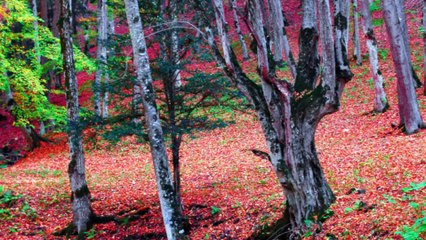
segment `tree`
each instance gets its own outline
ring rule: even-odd
[[[404,42],[404,47],[407,49],[405,50],[408,54],[408,62],[410,66],[412,72],[411,76],[414,83],[415,88],[419,88],[422,84],[415,71],[412,64],[410,55],[411,53],[410,43],[409,41],[408,28],[406,22],[404,0],[398,0],[395,3],[397,7],[397,9],[396,9],[402,31],[402,35]]]
[[[73,224],[77,231],[79,238],[83,238],[85,231],[89,229],[94,215],[91,205],[90,198],[90,192],[86,180],[85,162],[82,141],[82,127],[80,123],[78,93],[78,87],[75,69],[73,45],[72,44],[72,33],[73,29],[72,16],[72,0],[61,0],[61,14],[62,20],[60,26],[60,30],[62,51],[64,75],[67,92],[66,96],[68,120],[68,141],[70,153],[70,162],[68,168],[68,172],[71,185],[71,194],[73,218]]]
[[[233,13],[234,22],[234,26],[236,31],[238,35],[239,40],[242,48],[243,54],[243,58],[244,60],[248,60],[250,58],[247,47],[245,42],[244,37],[241,31],[239,20],[237,12],[237,5],[236,0],[230,0],[229,3],[231,9]]]
[[[60,5],[59,0],[41,0],[39,5],[40,9],[41,17],[44,21],[43,23],[52,33],[54,37],[59,37],[59,30],[57,24],[60,17]],[[60,89],[62,87],[60,74],[56,72],[54,68],[53,69],[49,69],[48,74],[49,76],[47,85],[48,89],[52,89],[54,86],[56,89]],[[42,64],[47,63],[47,59],[41,58]]]
[[[107,96],[108,94],[105,87],[108,83],[109,79],[108,66],[108,62],[107,49],[109,25],[108,16],[107,4],[107,0],[99,0],[97,14],[98,12],[98,25],[97,54],[97,69],[95,77],[94,86],[94,104],[95,116],[99,118],[103,117],[104,118],[108,116],[107,107],[107,101],[101,101],[101,96],[103,93],[104,97],[102,99],[108,98]]]
[[[285,27],[285,23],[280,0],[268,0],[272,24],[272,28],[273,34],[272,32],[274,47],[274,58],[275,62],[279,64],[279,63],[283,61],[282,52],[283,50],[287,61],[287,65],[288,65],[293,78],[295,78],[297,73],[296,72],[296,68],[294,59],[290,49],[290,47],[286,33]]]
[[[137,0],[125,0],[125,6],[129,29],[132,41],[133,55],[133,59],[136,69],[137,79],[136,83],[141,91],[142,98],[145,114],[145,118],[154,166],[163,218],[168,239],[181,239],[185,237],[185,232],[182,226],[182,215],[180,203],[176,199],[173,185],[171,181],[171,177],[166,149],[161,125],[155,102],[155,93],[153,87],[149,62],[142,24],[141,18],[139,12],[139,6]]]
[[[269,158],[278,177],[287,202],[284,215],[285,219],[283,227],[280,232],[282,239],[298,238],[306,229],[305,221],[316,215],[322,215],[335,199],[333,194],[325,179],[316,152],[314,138],[317,125],[323,117],[338,110],[340,97],[343,91],[345,83],[353,76],[349,72],[341,73],[342,68],[336,68],[336,59],[331,22],[329,0],[319,0],[319,8],[321,31],[320,36],[322,47],[322,57],[323,63],[321,79],[318,85],[316,77],[318,67],[311,64],[310,69],[315,71],[310,72],[308,80],[297,77],[295,85],[285,80],[279,79],[275,74],[272,62],[268,57],[271,52],[266,42],[259,0],[248,0],[248,25],[258,49],[257,56],[259,62],[258,69],[258,74],[261,80],[260,86],[248,77],[239,64],[229,41],[223,17],[222,0],[214,0],[214,6],[217,26],[222,48],[220,52],[211,29],[207,29],[208,42],[218,63],[222,66],[227,76],[253,105],[260,121],[269,151]],[[299,42],[301,46],[311,46],[310,51],[305,51],[303,58],[299,60],[300,66],[309,66],[309,59],[316,59],[317,47],[315,33],[316,18],[314,5],[309,5],[312,1],[304,1],[304,19],[310,19],[304,21]],[[347,28],[347,23],[341,22],[340,29]],[[304,68],[299,68],[298,77],[302,70],[306,72]],[[344,58],[348,53],[338,53]],[[342,43],[348,40],[342,35]],[[339,47],[339,52],[347,49]]]
[[[358,5],[357,1],[359,0],[352,0],[353,12],[353,16],[354,22],[353,27],[353,37],[354,49],[354,53],[353,55],[356,60],[356,62],[358,66],[362,65],[361,52],[360,46],[359,31],[359,26],[358,13],[359,15],[358,9]]]
[[[406,133],[411,134],[417,132],[420,128],[424,128],[425,126],[420,113],[415,91],[411,65],[409,59],[409,54],[405,45],[406,43],[404,39],[404,31],[402,26],[402,20],[398,15],[397,9],[399,7],[397,0],[384,0],[382,3],[383,13],[389,41],[391,46],[391,51],[396,72],[397,78],[398,104],[400,119],[400,126],[404,127]]]
[[[4,11],[2,22],[0,26],[0,60],[2,63],[0,66],[0,92],[4,92],[11,96],[8,108],[14,118],[14,125],[20,127],[27,140],[30,150],[38,146],[41,139],[34,124],[35,121],[42,122],[47,120],[56,126],[61,127],[66,123],[66,113],[64,108],[50,103],[47,96],[49,90],[46,86],[46,81],[43,76],[47,69],[54,68],[61,70],[62,59],[60,56],[60,43],[45,26],[39,25],[35,28],[35,22],[39,20],[30,9],[25,1],[17,0],[10,0],[0,7],[3,13]],[[78,69],[88,68],[89,69],[93,67],[93,63],[77,50],[76,55]],[[40,57],[46,61],[39,61]]]
[[[423,3],[423,16],[422,21],[423,25],[423,29],[422,36],[423,34],[424,59],[424,67],[423,65],[424,71],[423,79],[424,81],[424,88],[423,95],[425,95],[426,97],[426,0],[424,0]]]
[[[349,16],[350,2],[346,0],[334,0],[334,27],[335,45],[336,65],[336,77],[342,79],[351,79],[353,75],[350,69],[348,57],[348,42],[349,26],[348,24],[349,20]]]
[[[373,78],[375,94],[374,108],[374,112],[381,113],[386,111],[389,107],[389,105],[383,85],[383,78],[379,67],[378,56],[378,51],[377,42],[374,33],[371,14],[369,6],[370,6],[369,0],[361,0],[361,10],[363,21],[363,30],[366,40],[367,47],[369,51],[370,67],[371,73]]]
[[[302,2],[303,15],[302,24],[300,31],[299,40],[299,58],[297,66],[297,75],[294,87],[296,91],[300,92],[304,90],[313,90],[316,85],[316,80],[318,76],[319,72],[319,67],[318,42],[317,13],[316,1],[304,0]]]

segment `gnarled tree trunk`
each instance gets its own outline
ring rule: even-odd
[[[261,86],[250,80],[240,66],[230,45],[223,17],[222,0],[214,0],[214,6],[216,14],[216,23],[222,46],[223,56],[215,43],[212,29],[207,29],[208,41],[216,59],[223,68],[226,74],[253,105],[258,115],[269,151],[270,159],[281,185],[287,201],[285,216],[286,224],[281,230],[279,239],[288,239],[299,238],[307,229],[304,221],[315,215],[322,215],[334,200],[334,196],[325,178],[316,153],[314,139],[317,126],[321,119],[326,115],[337,111],[339,104],[339,99],[345,83],[350,80],[351,74],[336,73],[340,77],[336,78],[335,54],[330,14],[330,8],[328,0],[319,1],[320,10],[321,38],[323,49],[323,71],[320,84],[316,84],[316,77],[317,73],[313,65],[314,74],[310,74],[309,85],[313,91],[306,91],[306,87],[299,91],[294,91],[293,86],[290,82],[276,78],[273,65],[267,54],[271,52],[267,47],[262,19],[259,15],[261,0],[249,0],[247,9],[249,17],[248,25],[258,49],[257,56],[259,65],[258,69],[261,80]],[[311,47],[312,51],[306,51],[303,59],[318,59],[316,47],[318,38],[315,26],[316,20],[315,10],[306,7],[305,16],[310,19],[308,33],[312,38],[299,38],[303,40],[312,41],[304,45]],[[307,86],[305,79],[299,79],[295,81],[305,81],[298,86]],[[341,58],[347,56],[347,52],[339,53]],[[347,36],[342,36],[342,42],[347,41]],[[346,51],[346,48],[337,48],[341,51]],[[303,27],[300,35],[304,34]],[[306,62],[299,64],[305,66]],[[309,0],[304,3],[309,4]]]
[[[383,83],[383,78],[379,66],[378,57],[377,42],[374,34],[372,22],[372,18],[371,13],[369,7],[369,0],[361,0],[361,9],[363,21],[363,29],[366,40],[367,47],[369,51],[370,67],[371,73],[373,78],[375,94],[374,108],[374,112],[381,113],[385,112],[389,107],[388,101],[384,90]]]
[[[60,29],[63,62],[63,66],[65,77],[65,84],[67,89],[66,94],[66,105],[68,117],[68,140],[70,155],[70,162],[68,168],[68,172],[71,185],[73,219],[73,223],[78,233],[79,237],[83,237],[85,232],[90,226],[94,215],[91,207],[90,198],[90,193],[87,184],[86,179],[85,162],[82,141],[82,126],[80,125],[79,112],[78,87],[74,63],[74,57],[72,41],[72,0],[61,0],[61,15],[62,19]]]
[[[141,91],[142,99],[143,103],[148,134],[154,166],[161,208],[167,236],[168,239],[180,239],[184,238],[185,234],[182,224],[182,215],[180,203],[176,199],[173,185],[171,179],[167,154],[160,119],[158,115],[155,100],[155,92],[153,88],[151,73],[147,51],[139,9],[137,0],[125,0],[126,13],[132,42],[134,61],[137,77],[136,83]]]

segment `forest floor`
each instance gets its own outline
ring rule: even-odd
[[[316,136],[318,154],[327,179],[337,198],[331,209],[334,213],[322,227],[322,232],[317,235],[320,240],[332,235],[342,239],[369,239],[402,238],[394,233],[406,225],[412,225],[425,209],[426,191],[404,189],[426,181],[426,130],[407,136],[391,125],[399,122],[396,92],[396,78],[390,53],[387,49],[385,30],[383,24],[377,31],[381,52],[380,61],[391,109],[382,114],[372,115],[374,90],[370,75],[368,57],[364,56],[362,66],[351,65],[355,76],[345,89],[340,111],[324,118],[319,125]],[[266,149],[261,129],[254,114],[235,114],[236,123],[225,128],[198,133],[195,137],[185,139],[181,152],[183,199],[185,210],[192,227],[189,239],[251,239],[252,234],[264,230],[270,224],[282,217],[285,199],[269,162],[253,155],[249,149]],[[92,205],[96,214],[121,216],[121,221],[95,225],[87,234],[88,238],[103,239],[165,239],[152,162],[148,144],[137,143],[136,138],[128,137],[113,147],[101,141],[95,146],[86,148],[87,177],[92,197]],[[69,183],[67,169],[69,158],[65,134],[55,135],[54,142],[46,144],[32,152],[12,166],[0,170],[0,194],[11,199],[9,206],[0,208],[0,239],[59,239],[53,233],[67,226],[72,220]],[[422,66],[422,41],[419,30],[420,16],[413,13],[410,20],[414,66]],[[426,119],[426,97],[421,94],[422,90],[418,89],[419,103],[423,118]],[[296,44],[297,38],[292,37],[292,46]]]

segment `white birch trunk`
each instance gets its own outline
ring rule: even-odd
[[[155,100],[155,94],[152,83],[151,73],[147,51],[139,9],[137,0],[125,0],[126,13],[132,42],[134,60],[137,76],[137,85],[140,86],[145,113],[145,117],[154,165],[158,190],[163,218],[168,239],[182,239],[185,234],[182,225],[182,216],[180,203],[177,202],[171,178],[167,154],[160,119],[157,112]]]
[[[383,0],[382,3],[383,13],[389,40],[391,45],[391,50],[395,68],[397,75],[398,104],[400,116],[400,125],[404,127],[407,134],[411,134],[417,132],[420,128],[424,128],[425,126],[420,113],[413,81],[411,68],[406,46],[405,48],[404,31],[398,16],[397,9],[396,0]]]
[[[384,92],[383,79],[379,65],[378,57],[377,42],[374,34],[372,22],[372,18],[371,13],[369,9],[369,0],[361,0],[361,10],[363,22],[363,30],[366,40],[367,47],[369,52],[370,68],[373,79],[374,85],[375,94],[374,107],[374,112],[382,113],[387,110],[389,106],[385,91]]]
[[[358,9],[358,5],[357,1],[359,0],[352,0],[353,4],[353,12],[354,26],[353,39],[354,49],[354,53],[353,55],[356,60],[356,64],[359,66],[363,65],[362,64],[361,51],[360,45],[359,28],[359,19],[358,15],[359,15]]]

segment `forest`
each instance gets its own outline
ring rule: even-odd
[[[245,239],[392,239],[426,239],[426,125],[423,119],[426,115],[426,0],[152,0],[0,0],[0,239]]]

